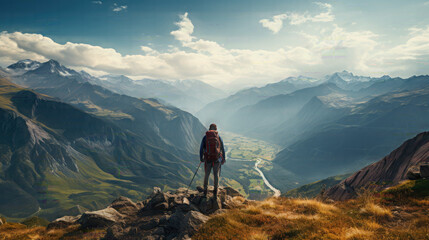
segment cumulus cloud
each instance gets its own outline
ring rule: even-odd
[[[279,32],[282,29],[283,25],[283,20],[287,18],[289,16],[285,14],[281,14],[272,17],[272,20],[268,19],[261,19],[260,22],[262,25],[264,27],[270,30],[275,34]]]
[[[313,16],[307,12],[305,13],[300,13],[290,12],[278,15],[273,16],[272,19],[262,19],[259,21],[263,26],[271,31],[275,34],[281,30],[283,26],[283,21],[288,20],[290,25],[297,25],[308,22],[331,22],[336,18],[332,13],[332,5],[327,3],[315,2],[315,4],[325,11]]]
[[[148,53],[153,52],[155,51],[151,48],[147,46],[141,46],[141,49],[142,51]]]
[[[102,3],[102,1],[92,1],[92,3],[101,5]]]
[[[115,12],[119,12],[127,9],[128,7],[127,5],[123,5],[121,6],[116,3],[115,2],[112,10]]]
[[[180,47],[172,46],[164,52],[158,51],[148,46],[141,46],[142,54],[124,55],[111,48],[105,48],[88,44],[67,42],[63,44],[58,43],[48,37],[38,34],[0,32],[0,64],[4,66],[19,60],[28,58],[40,61],[55,59],[68,66],[77,69],[82,69],[93,74],[102,73],[123,74],[134,78],[141,77],[170,80],[185,79],[199,79],[219,87],[248,86],[276,81],[292,75],[301,75],[319,76],[346,69],[358,74],[373,75],[395,74],[405,76],[418,73],[423,70],[427,71],[427,63],[429,59],[429,28],[410,28],[407,40],[395,46],[387,47],[379,40],[379,35],[370,31],[349,31],[335,24],[316,34],[301,33],[303,41],[297,46],[292,47],[288,46],[274,50],[252,49],[233,49],[227,48],[214,41],[199,38],[194,35],[194,26],[187,13],[179,16],[176,30],[169,33],[180,43]]]
[[[403,43],[388,49],[384,49],[376,51],[368,57],[365,66],[367,71],[377,71],[377,69],[382,69],[391,74],[406,76],[411,75],[428,74],[429,58],[429,25],[425,28],[410,28],[407,41]]]
[[[181,15],[180,16],[181,20],[180,21],[175,23],[179,28],[180,29],[171,32],[171,36],[172,34],[176,40],[178,40],[183,43],[184,42],[191,42],[194,38],[194,37],[190,35],[192,34],[194,30],[194,26],[188,17],[188,13],[186,12],[185,14]]]

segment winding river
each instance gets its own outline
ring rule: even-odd
[[[259,174],[263,180],[265,185],[269,188],[274,192],[274,197],[279,197],[281,194],[280,190],[271,185],[269,181],[266,178],[264,174],[260,168],[258,166],[262,161],[262,159],[252,160],[240,159],[228,158],[228,160],[237,161],[245,161],[247,162],[256,161],[254,167],[255,169]],[[226,154],[226,156],[228,156],[229,150],[228,150]]]
[[[266,178],[264,174],[261,169],[258,168],[258,166],[261,162],[263,160],[259,159],[255,162],[255,166],[254,167],[256,171],[258,171],[264,182],[266,186],[270,188],[274,193],[273,197],[279,197],[281,194],[280,190],[279,190],[272,186],[268,180]]]

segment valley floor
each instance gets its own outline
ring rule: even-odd
[[[260,140],[247,137],[237,134],[229,132],[220,132],[226,148],[227,162],[223,167],[222,172],[221,184],[232,187],[238,190],[241,194],[249,199],[261,200],[271,196],[280,196],[280,191],[268,181],[263,174],[273,167],[271,162],[280,149],[280,147],[270,143]]]

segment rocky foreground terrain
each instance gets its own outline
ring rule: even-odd
[[[217,201],[212,198],[203,199],[201,191],[189,191],[187,194],[185,189],[179,189],[174,192],[163,192],[157,187],[145,201],[134,202],[124,197],[120,197],[102,210],[86,212],[79,216],[65,216],[49,223],[44,223],[42,219],[34,218],[18,223],[7,222],[0,226],[0,239],[80,240],[107,239],[190,239],[198,240],[237,239],[267,240],[288,239],[352,239],[373,240],[429,239],[429,179],[405,180],[398,185],[379,192],[368,191],[360,193],[357,198],[345,201],[334,201],[320,197],[313,199],[274,197],[261,201],[248,201],[232,188],[223,188]]]
[[[202,224],[208,221],[210,216],[222,213],[229,208],[233,208],[236,198],[239,198],[241,203],[246,200],[235,190],[229,187],[221,187],[217,199],[213,198],[212,190],[209,188],[209,195],[206,199],[202,195],[202,188],[198,187],[196,191],[192,190],[186,191],[186,188],[181,188],[174,192],[162,192],[160,188],[155,187],[151,195],[145,200],[141,202],[134,202],[128,198],[124,197],[120,197],[115,200],[107,207],[101,210],[85,212],[84,214],[76,216],[65,216],[57,219],[50,223],[43,231],[25,235],[33,239],[56,239],[60,238],[71,239],[104,239],[108,240],[119,239],[172,239],[176,240],[183,239],[190,239],[197,231]],[[10,235],[0,231],[0,239],[20,239],[20,237],[12,234]]]

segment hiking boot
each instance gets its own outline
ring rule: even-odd
[[[218,198],[217,191],[214,191],[213,193],[213,197],[216,201]]]

